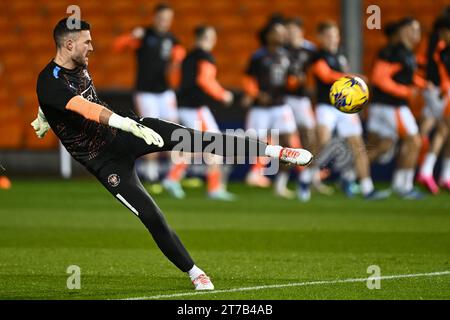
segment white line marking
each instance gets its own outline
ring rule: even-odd
[[[139,216],[139,214],[137,210],[124,198],[123,197],[122,195],[118,194],[115,196],[123,203],[134,213],[138,216]]]
[[[174,298],[176,297],[191,296],[211,294],[215,294],[235,292],[248,291],[254,291],[268,289],[292,287],[308,286],[313,285],[336,284],[342,283],[365,282],[369,279],[367,278],[356,278],[352,279],[332,280],[318,281],[302,282],[282,284],[247,287],[228,289],[209,291],[199,291],[160,295],[120,299],[123,300],[133,300],[156,299]],[[447,271],[426,273],[395,275],[375,277],[370,278],[371,281],[376,280],[385,280],[406,278],[425,277],[439,276],[446,275],[450,275],[450,270]]]

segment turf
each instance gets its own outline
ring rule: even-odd
[[[154,197],[199,266],[210,273],[217,289],[226,289],[303,282],[368,277],[367,269],[371,264],[381,267],[381,276],[450,271],[450,196],[446,193],[420,201],[404,201],[394,197],[383,202],[368,202],[361,199],[348,200],[341,193],[330,197],[315,195],[310,203],[302,204],[294,200],[282,200],[273,196],[270,190],[256,189],[234,183],[230,188],[240,196],[239,201],[232,203],[216,202],[206,199],[202,189],[189,189],[187,200],[173,200],[166,193]],[[15,180],[11,190],[0,190],[0,299],[115,299],[175,294],[192,291],[189,280],[165,259],[140,221],[117,202],[96,181],[37,181]],[[181,299],[450,299],[450,274],[432,277],[414,277],[381,281],[381,289],[369,290],[364,282],[324,284],[209,294],[198,296],[186,296]],[[66,288],[67,268],[70,264],[81,267],[81,290],[70,290]]]

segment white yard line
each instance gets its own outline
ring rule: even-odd
[[[195,291],[160,295],[136,297],[123,299],[124,300],[166,299],[171,298],[191,296],[216,294],[236,292],[251,291],[292,287],[308,286],[315,285],[326,285],[344,283],[363,282],[367,282],[369,278],[350,278],[350,279],[318,281],[300,282],[281,284],[267,285],[248,287],[236,288],[219,290],[209,291]],[[429,277],[448,275],[450,275],[450,270],[448,271],[425,273],[394,275],[375,277],[370,277],[370,281],[379,280],[385,280],[406,278]]]

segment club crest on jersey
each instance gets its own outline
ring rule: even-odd
[[[108,176],[108,180],[107,178],[109,184],[113,187],[117,187],[120,183],[120,177],[116,174],[112,174]]]

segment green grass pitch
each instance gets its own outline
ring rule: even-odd
[[[181,299],[450,299],[450,274],[382,280],[380,289],[369,290],[364,282],[332,282],[338,280],[368,277],[367,268],[371,265],[379,265],[382,276],[450,271],[450,196],[446,193],[420,201],[404,201],[394,197],[384,202],[368,202],[361,199],[348,200],[341,193],[330,197],[315,195],[310,203],[302,204],[294,200],[282,200],[274,197],[271,190],[254,189],[240,184],[232,184],[229,188],[240,196],[239,201],[232,203],[221,203],[206,199],[202,189],[189,189],[187,199],[182,201],[175,200],[164,194],[155,197],[170,224],[178,234],[199,266],[211,276],[217,289],[224,290],[228,289],[318,281],[331,281],[312,285],[289,286],[185,296]],[[93,180],[64,181],[14,180],[12,190],[0,190],[0,299],[116,299],[178,294],[193,291],[187,277],[176,269],[161,253],[140,221]],[[81,290],[69,290],[66,286],[67,276],[66,270],[71,264],[81,267]]]

